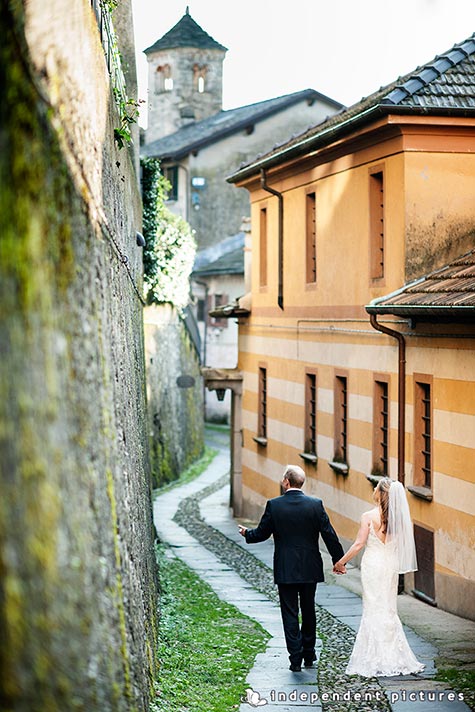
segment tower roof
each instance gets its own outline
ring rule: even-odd
[[[214,49],[226,52],[227,48],[217,42],[196,23],[189,13],[188,6],[185,13],[178,23],[152,45],[143,51],[146,54],[167,49],[183,47],[188,47],[202,49]]]

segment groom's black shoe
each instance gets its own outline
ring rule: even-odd
[[[307,667],[312,667],[317,658],[316,654],[314,653],[312,657],[306,658],[304,660],[304,666]]]
[[[289,667],[290,670],[294,672],[300,672],[301,670],[301,664],[291,663]]]

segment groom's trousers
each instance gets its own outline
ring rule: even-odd
[[[285,638],[291,664],[299,665],[302,660],[312,661],[315,653],[316,629],[315,596],[317,583],[298,583],[296,584],[278,584],[280,604]],[[299,603],[301,615],[301,626],[299,622]]]

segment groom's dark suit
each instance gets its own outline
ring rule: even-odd
[[[324,580],[323,565],[319,547],[319,535],[321,535],[334,563],[344,555],[343,549],[330,522],[321,500],[306,495],[299,489],[290,489],[284,495],[268,501],[259,525],[254,529],[246,529],[245,536],[247,543],[258,543],[274,535],[274,580],[278,586],[284,631],[291,665],[301,665],[302,657],[308,664],[314,659],[316,631],[315,604],[316,583]],[[299,598],[302,617],[301,628],[298,620]]]

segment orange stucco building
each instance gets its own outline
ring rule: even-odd
[[[405,588],[430,603],[464,616],[475,618],[475,171],[475,40],[474,36],[428,64],[237,171],[229,180],[250,192],[252,207],[250,294],[225,313],[239,318],[239,369],[242,375],[242,482],[234,482],[234,494],[245,517],[258,518],[268,497],[278,496],[283,466],[297,462],[307,470],[307,491],[322,498],[342,539],[348,543],[354,539],[362,512],[369,508],[376,479],[385,473],[405,483],[414,524],[420,571],[406,577]]]

